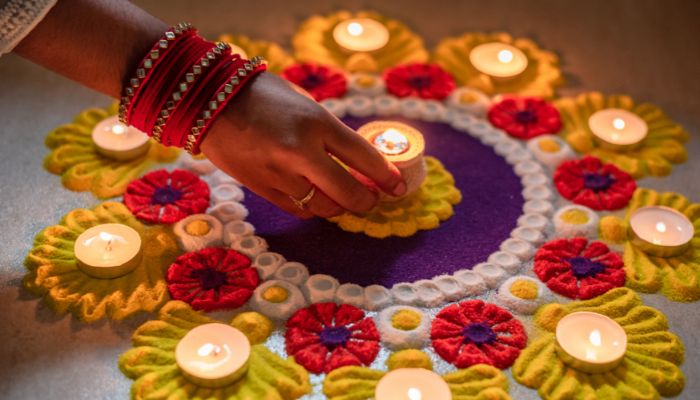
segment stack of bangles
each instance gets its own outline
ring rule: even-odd
[[[208,42],[197,34],[197,30],[187,23],[181,23],[166,31],[139,63],[132,78],[125,84],[119,110],[120,121],[141,130],[163,145],[181,147],[193,154],[199,153],[199,147],[214,119],[235,95],[252,77],[267,68],[260,56],[247,61],[236,54],[232,54],[228,44]]]

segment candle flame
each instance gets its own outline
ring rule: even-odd
[[[95,236],[86,239],[83,243],[85,246],[90,247],[94,244],[99,248],[95,250],[100,250],[99,247],[104,242],[104,248],[102,248],[102,257],[105,261],[112,257],[113,248],[113,244],[116,242],[126,244],[126,240],[122,237],[118,235],[114,235],[109,233],[110,232],[102,231]],[[95,241],[99,238],[99,242]]]
[[[394,155],[403,153],[408,149],[410,144],[407,137],[395,128],[389,128],[382,133],[376,136],[373,142],[378,149],[383,153],[389,155]]]
[[[112,126],[112,133],[116,135],[122,135],[126,133],[126,127],[122,124],[114,124],[116,125]]]
[[[510,63],[513,59],[513,53],[509,50],[502,50],[498,52],[497,57],[500,62],[505,63]]]
[[[223,344],[223,347],[209,343],[206,343],[197,350],[197,355],[203,358],[208,357],[212,357],[215,359],[195,360],[191,360],[188,364],[193,368],[203,371],[212,371],[223,367],[231,357],[231,349],[227,344]]]
[[[114,237],[114,236],[107,232],[103,231],[101,231],[98,235],[100,239],[107,242],[111,242],[111,241]]]
[[[356,22],[352,22],[348,24],[347,29],[348,33],[353,36],[358,36],[362,35],[364,31],[364,27],[360,23]]]
[[[197,354],[201,357],[214,356],[218,356],[222,351],[221,347],[213,344],[211,343],[207,343],[203,345],[197,350]]]
[[[659,232],[663,233],[667,231],[667,227],[665,223],[663,222],[657,222],[656,226],[656,230]]]
[[[408,400],[422,400],[422,394],[420,390],[416,388],[410,387],[412,388],[409,388],[407,393],[408,397]]]
[[[591,331],[589,338],[590,343],[597,347],[600,347],[602,343],[600,331],[596,329],[596,330]]]
[[[618,130],[624,130],[626,125],[625,121],[621,118],[614,118],[612,122],[614,128]]]

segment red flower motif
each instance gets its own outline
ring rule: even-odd
[[[196,175],[188,171],[182,170],[175,170],[171,173],[162,169],[149,173],[137,180],[132,181],[127,187],[124,197],[124,203],[137,218],[150,223],[172,224],[192,214],[204,213],[209,205],[209,186]]]
[[[632,176],[611,164],[603,164],[597,157],[587,156],[582,159],[566,161],[559,165],[554,174],[553,180],[557,189],[561,195],[575,203],[589,207],[596,210],[614,210],[622,208],[627,205],[636,189],[636,183]]]
[[[347,91],[347,80],[344,74],[340,71],[329,66],[310,63],[293,64],[285,69],[280,73],[282,77],[306,90],[317,102],[327,98],[333,98],[342,97]]]
[[[456,86],[454,78],[446,71],[436,64],[432,64],[412,63],[414,64],[401,65],[386,70],[383,75],[386,85],[388,91],[398,97],[416,96],[426,99],[442,99],[446,97],[454,90]]]
[[[509,96],[498,102],[493,104],[489,110],[488,117],[492,125],[504,130],[511,136],[522,139],[528,139],[545,134],[552,134],[556,133],[560,130],[562,125],[559,112],[554,106],[542,99],[534,97],[521,97]]]
[[[527,343],[527,336],[523,325],[507,311],[495,305],[478,300],[469,300],[461,303],[447,306],[436,315],[431,328],[431,338],[433,347],[438,355],[459,368],[465,368],[479,363],[488,364],[503,369],[510,367]]]
[[[625,282],[625,274],[621,257],[609,249],[605,244],[596,241],[589,244],[586,238],[575,238],[571,239],[561,239],[548,242],[539,249],[535,256],[534,273],[553,291],[573,299],[589,299],[600,295],[614,288],[623,286]]]
[[[323,372],[327,373],[339,367],[351,365],[370,365],[378,353],[380,336],[371,317],[366,317],[362,310],[354,306],[346,304],[337,305],[330,302],[313,304],[309,307],[298,310],[287,322],[287,330],[285,334],[286,351],[289,355],[294,357],[295,361],[311,372],[318,374]]]
[[[180,255],[167,271],[166,278],[170,294],[173,299],[187,302],[196,310],[210,311],[220,309],[233,309],[242,306],[252,295],[259,282],[258,271],[251,266],[250,259],[234,250],[223,248],[206,248],[199,251]]]

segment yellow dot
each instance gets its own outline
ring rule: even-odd
[[[356,79],[356,83],[361,87],[367,88],[372,86],[376,84],[376,80],[373,76],[369,75],[361,75]]]
[[[602,217],[599,223],[600,236],[603,240],[615,243],[621,243],[626,239],[627,235],[627,227],[625,223],[619,218],[615,216],[609,216]]]
[[[238,315],[231,321],[231,325],[243,332],[252,344],[258,344],[264,342],[270,335],[274,327],[271,321],[263,315],[256,312],[245,312]]]
[[[432,370],[432,361],[428,355],[420,350],[414,349],[404,349],[391,354],[388,358],[386,362],[387,367],[389,370],[393,370],[401,368],[423,368],[428,370]]]
[[[524,279],[519,279],[512,284],[509,289],[512,295],[521,299],[530,300],[536,299],[538,295],[538,285],[534,282],[530,280]]]
[[[468,104],[478,102],[479,98],[475,93],[471,92],[463,92],[459,97],[459,102],[463,104]]]
[[[195,220],[185,225],[185,230],[189,235],[196,236],[203,236],[210,232],[210,227],[208,222],[204,220]]]
[[[203,153],[199,153],[201,154],[193,155],[192,158],[198,160],[203,160],[207,159],[206,155]]]
[[[278,286],[271,286],[265,290],[262,296],[264,300],[274,303],[279,303],[283,302],[287,299],[289,295],[286,289]]]
[[[588,216],[586,212],[582,210],[576,208],[565,211],[560,217],[561,220],[569,224],[576,225],[581,225],[587,223],[589,220]]]
[[[548,153],[553,153],[558,152],[561,148],[560,143],[553,139],[542,139],[538,141],[538,145],[541,150]]]
[[[393,315],[391,319],[391,323],[394,328],[407,331],[412,330],[416,328],[420,325],[422,317],[421,314],[415,311],[407,309],[403,309],[405,310],[400,310]]]

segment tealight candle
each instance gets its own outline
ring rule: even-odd
[[[562,318],[556,326],[556,341],[555,348],[561,359],[573,368],[590,373],[596,373],[608,371],[618,365],[622,360],[625,354],[627,345],[627,336],[624,330],[616,321],[602,314],[590,312],[574,312]]]
[[[452,400],[452,395],[448,385],[438,374],[429,370],[420,368],[400,368],[389,372],[379,381],[375,389],[375,400]]]
[[[627,110],[610,108],[601,110],[596,112],[589,117],[588,124],[595,140],[602,147],[614,150],[624,150],[633,148],[641,142],[647,135],[648,127],[645,121],[637,115]]]
[[[228,385],[240,378],[247,370],[251,349],[250,343],[246,336],[239,330],[229,325],[220,323],[209,323],[192,328],[176,345],[175,354],[177,364],[184,376],[196,384],[207,387],[220,387]]]
[[[629,230],[633,244],[649,254],[662,257],[668,257],[681,254],[687,250],[695,233],[694,225],[685,215],[672,208],[660,206],[648,206],[639,208],[631,214],[629,222]]]
[[[337,24],[333,31],[333,38],[340,46],[348,50],[356,52],[369,52],[377,50],[383,47],[388,43],[390,35],[388,29],[381,22],[368,18],[356,18],[352,19],[348,19]]]
[[[117,116],[112,116],[101,121],[96,125],[92,132],[92,139],[98,152],[110,158],[121,160],[128,160],[136,158],[144,154],[148,151],[150,143],[149,137],[144,133],[133,127],[128,127],[124,124],[120,123]]]
[[[528,60],[525,54],[518,48],[504,43],[496,42],[479,45],[473,48],[469,55],[470,62],[476,69],[485,74],[498,78],[511,78],[520,74],[527,68]]]
[[[427,174],[425,162],[423,158],[425,145],[423,136],[417,129],[402,123],[390,121],[376,121],[365,124],[358,129],[358,133],[371,143],[381,153],[398,168],[407,185],[407,191],[404,197],[419,189]],[[386,200],[397,200],[393,197],[387,197]]]
[[[127,274],[137,267],[141,261],[141,238],[137,231],[126,225],[114,223],[98,225],[88,229],[79,235],[74,245],[74,251],[78,268],[87,274],[93,277],[106,279],[115,278]]]

